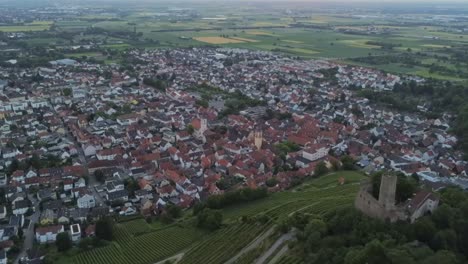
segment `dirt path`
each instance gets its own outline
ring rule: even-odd
[[[281,258],[289,249],[288,245],[284,245],[280,250],[268,263],[269,264],[273,264],[279,261]]]
[[[279,249],[278,248],[286,242],[294,238],[294,234],[293,232],[289,232],[289,233],[282,235],[269,249],[269,250],[264,253],[261,257],[257,259],[255,263],[258,264],[264,264],[269,257],[275,252]]]
[[[261,244],[260,243],[273,233],[275,227],[271,227],[270,229],[260,235],[253,241],[248,245],[242,249],[242,250],[229,260],[226,262],[224,263],[227,264],[232,264],[244,254],[257,247]]]
[[[185,253],[184,254],[183,252],[178,254],[163,260],[155,263],[153,264],[163,264],[167,261],[171,261],[173,262],[170,262],[175,264],[179,262],[183,257]]]

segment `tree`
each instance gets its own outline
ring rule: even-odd
[[[193,134],[195,130],[193,126],[194,125],[189,124],[187,127],[187,131],[191,136]]]
[[[435,254],[424,259],[421,263],[430,264],[438,264],[442,263],[447,264],[453,264],[460,263],[457,259],[453,252],[448,251],[444,250],[442,250],[435,253]]]
[[[413,225],[413,229],[414,237],[418,240],[422,242],[427,243],[431,241],[434,236],[436,232],[436,228],[433,222],[427,217],[425,217],[418,219]]]
[[[107,217],[99,219],[96,223],[96,237],[98,237],[100,239],[111,241],[113,237],[113,220]]]
[[[72,247],[72,242],[68,232],[62,232],[57,235],[56,241],[56,245],[59,252],[64,252],[68,250]]]
[[[266,181],[266,185],[269,187],[273,187],[277,185],[278,184],[278,180],[275,178],[271,178]]]
[[[220,210],[215,210],[207,208],[204,208],[197,216],[197,226],[201,228],[207,229],[212,231],[220,228],[222,224],[223,218],[223,216]]]
[[[182,214],[182,210],[179,206],[171,204],[169,204],[166,208],[167,213],[171,216],[169,217],[175,218],[173,219],[179,218]]]
[[[68,97],[72,95],[72,89],[70,88],[64,88],[63,91],[63,95]]]
[[[79,248],[83,250],[86,250],[92,247],[94,242],[93,243],[93,238],[87,237],[82,239],[81,239],[78,245]]]
[[[321,176],[327,173],[328,172],[328,168],[325,163],[326,162],[320,161],[322,162],[319,162],[316,166],[314,173],[315,176]]]
[[[355,169],[354,162],[355,164],[355,160],[350,156],[346,155],[347,156],[343,156],[340,160],[342,164],[342,168],[345,170],[353,170]]]
[[[96,170],[94,173],[94,175],[97,181],[101,183],[104,183],[105,181],[105,176],[102,170]]]

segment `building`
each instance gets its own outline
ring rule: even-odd
[[[80,194],[77,200],[77,204],[78,208],[92,208],[96,206],[96,204],[95,197],[92,195],[88,193],[83,193],[85,194]]]
[[[37,228],[35,233],[36,239],[39,243],[43,244],[47,243],[51,243],[55,242],[58,234],[64,232],[64,226],[62,225],[58,225],[54,226],[40,227]]]
[[[78,242],[81,238],[81,229],[79,224],[74,224],[70,226],[70,236],[72,241],[74,242]]]
[[[5,250],[1,249],[3,250],[0,250],[0,264],[7,264],[8,262],[7,256]]]
[[[401,204],[396,204],[395,200],[397,180],[397,176],[389,174],[383,174],[380,185],[379,196],[377,200],[372,194],[372,187],[370,183],[364,183],[357,195],[355,201],[355,207],[363,213],[371,217],[394,222],[400,220],[414,222],[415,220],[429,212],[433,212],[437,207],[440,199],[432,193],[423,190],[419,192],[411,199]]]

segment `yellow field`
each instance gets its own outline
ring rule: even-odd
[[[224,44],[241,43],[245,43],[245,41],[240,40],[232,38],[214,37],[195,37],[194,39],[198,41],[213,44]]]
[[[245,38],[235,37],[230,37],[230,39],[239,40],[239,41],[248,42],[254,43],[255,42],[260,42],[257,40]]]
[[[55,22],[51,21],[34,21],[30,23],[25,24],[28,25],[34,26],[43,25],[51,25]]]
[[[260,31],[248,31],[247,34],[254,35],[272,36],[276,36],[273,34],[268,32]]]
[[[287,49],[290,51],[302,53],[307,54],[316,54],[320,52],[318,51],[308,49],[298,48],[289,48],[291,49]]]
[[[260,27],[277,26],[286,26],[289,24],[285,23],[281,23],[265,22],[255,22],[251,25],[253,26]]]
[[[19,32],[34,31],[38,31],[49,30],[51,26],[47,25],[31,25],[29,26],[0,26],[0,31],[3,32]]]
[[[289,40],[280,40],[283,42],[292,43],[296,44],[300,44],[305,43],[301,41]]]
[[[449,46],[440,45],[434,44],[424,44],[420,46],[431,48],[449,48]]]
[[[376,48],[380,48],[380,46],[374,45],[370,45],[365,43],[370,40],[364,39],[357,39],[355,40],[341,40],[340,42],[344,43],[349,46],[353,47],[362,48],[372,49]]]

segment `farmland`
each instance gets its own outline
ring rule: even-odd
[[[410,74],[450,81],[468,81],[468,66],[465,60],[455,54],[465,54],[468,43],[468,32],[457,29],[468,24],[463,21],[452,22],[432,20],[432,16],[425,14],[414,14],[407,16],[390,17],[383,15],[372,16],[356,15],[352,13],[339,15],[320,8],[309,6],[294,6],[301,11],[297,14],[282,12],[283,7],[280,3],[274,8],[253,4],[245,8],[232,3],[223,5],[209,4],[187,4],[181,9],[171,9],[159,4],[149,5],[142,3],[131,7],[125,6],[126,12],[120,11],[116,6],[102,5],[100,11],[69,16],[55,20],[34,21],[29,23],[5,25],[0,25],[0,32],[47,32],[48,35],[42,38],[36,34],[32,40],[33,45],[45,46],[49,45],[67,49],[69,44],[75,46],[83,44],[97,45],[99,49],[110,49],[120,52],[130,48],[163,48],[213,46],[265,50],[303,58],[325,58],[347,63],[372,67],[394,73]],[[73,40],[66,39],[67,34],[73,34]],[[411,61],[398,59],[401,57],[411,57]],[[101,62],[110,62],[109,60],[98,58]],[[394,61],[389,61],[387,57],[392,57]],[[446,66],[447,61],[452,67]]]

